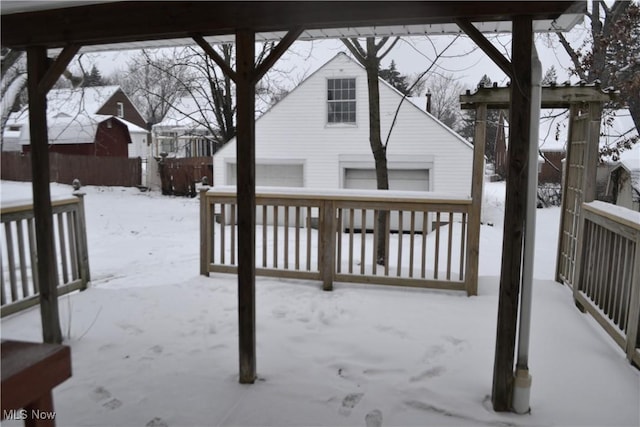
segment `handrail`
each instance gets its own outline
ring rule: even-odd
[[[576,263],[576,281],[574,287],[574,298],[579,308],[590,313],[625,352],[630,361],[640,367],[640,343],[638,329],[640,314],[640,213],[618,206],[598,201],[582,204],[580,221],[582,233],[578,248],[578,257]]]
[[[0,281],[0,316],[3,317],[39,303],[39,287],[37,269],[37,252],[35,234],[35,223],[33,207],[30,201],[20,200],[2,204],[0,211],[2,227],[0,231],[1,262]],[[76,192],[73,196],[54,199],[51,203],[53,216],[54,242],[56,249],[56,268],[58,280],[58,295],[78,290],[86,289],[90,280],[90,275],[83,193]]]
[[[371,190],[321,190],[293,188],[257,187],[256,192],[256,274],[280,277],[322,280],[324,290],[331,290],[334,281],[421,287],[441,289],[466,290],[469,295],[475,295],[477,287],[477,260],[478,248],[470,243],[472,202],[470,198],[457,198],[450,195],[408,191],[398,192]],[[236,194],[235,187],[215,187],[201,190],[201,274],[207,275],[211,272],[237,272]],[[379,244],[385,246],[384,262],[380,266],[375,251]]]

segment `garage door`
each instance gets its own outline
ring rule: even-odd
[[[409,191],[429,191],[429,171],[425,169],[397,169],[388,171],[389,177],[389,184],[390,190]],[[345,188],[354,189],[377,189],[375,170],[371,169],[345,169]],[[399,226],[398,212],[392,212],[390,219],[390,227],[392,231],[398,230]],[[366,223],[363,227],[368,230],[373,230],[373,213],[369,210],[366,215]],[[418,214],[415,219],[415,226],[417,230],[421,230],[424,219],[423,214]],[[406,232],[410,223],[410,214],[406,211],[403,215],[403,228]],[[359,230],[363,228],[360,214],[354,216],[354,229]],[[350,228],[346,218],[343,224],[344,229]],[[429,216],[426,221],[430,221]]]
[[[397,169],[388,171],[389,177],[389,186],[391,190],[420,191],[429,191],[429,170],[423,169]],[[375,170],[371,169],[345,169],[345,188],[354,189],[377,189]]]
[[[256,186],[263,186],[286,187],[303,187],[303,164],[256,164]],[[227,182],[231,185],[236,185],[236,163],[230,163],[227,168],[228,178]]]

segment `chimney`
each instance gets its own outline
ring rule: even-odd
[[[431,94],[429,90],[425,95],[427,99],[426,102],[426,111],[429,113],[431,113]]]

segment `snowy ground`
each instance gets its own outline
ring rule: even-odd
[[[382,417],[382,426],[410,425],[415,426],[586,426],[640,426],[640,375],[596,323],[574,307],[569,289],[553,282],[559,215],[559,209],[538,210],[537,245],[530,367],[533,378],[530,415],[494,414],[490,403],[495,337],[502,226],[503,184],[487,184],[481,236],[479,296],[469,298],[461,293],[337,284],[333,292],[322,292],[319,283],[261,278],[257,280],[257,350],[259,379],[252,387],[237,383],[237,296],[235,276],[199,277],[198,203],[196,199],[171,198],[127,188],[85,187],[92,283],[90,290],[60,298],[61,323],[73,356],[73,377],[55,389],[54,396],[59,426],[365,426],[365,417]],[[41,339],[39,312],[36,308],[2,320],[2,337],[36,341]],[[30,194],[30,184],[2,182],[2,202]],[[70,187],[52,184],[53,194],[70,194]]]

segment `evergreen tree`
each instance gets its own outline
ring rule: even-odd
[[[392,85],[392,86],[405,95],[409,95],[409,86],[407,82],[407,77],[400,74],[397,70],[396,65],[394,60],[392,60],[388,68],[379,70],[379,76]]]
[[[82,87],[87,87],[102,86],[106,84],[101,74],[95,65],[93,65],[91,71],[88,73],[84,72],[84,77]]]

